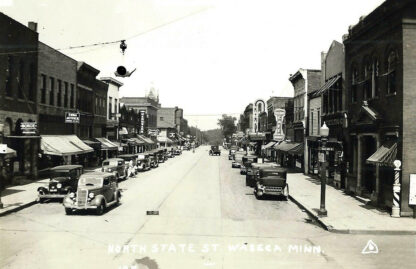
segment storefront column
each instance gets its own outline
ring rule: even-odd
[[[357,178],[356,193],[359,195],[363,194],[362,193],[362,135],[358,135],[357,138]]]

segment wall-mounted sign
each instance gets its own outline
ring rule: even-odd
[[[78,112],[65,112],[65,123],[70,123],[79,124],[80,122],[80,113]]]
[[[285,137],[285,135],[283,129],[283,122],[285,115],[285,110],[283,109],[276,109],[275,108],[274,113],[276,120],[276,128],[274,133],[273,138],[275,141],[283,141]]]
[[[37,123],[35,122],[21,122],[20,126],[22,133],[22,134],[31,135],[35,135],[37,132]]]
[[[409,195],[409,205],[416,205],[416,174],[410,174],[410,178]]]
[[[264,112],[266,112],[266,105],[265,101],[261,99],[258,99],[254,102],[253,107],[253,124],[252,131],[254,132],[258,132],[259,130],[259,115]]]
[[[145,134],[146,120],[147,116],[146,118],[146,111],[142,110],[140,111],[139,112],[139,134]]]
[[[319,152],[318,155],[318,161],[321,162],[325,162],[325,153],[321,152]]]
[[[160,132],[160,130],[156,129],[149,129],[148,132],[149,135],[152,136],[158,136]]]

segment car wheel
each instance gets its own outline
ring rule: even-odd
[[[65,208],[65,211],[66,215],[71,215],[72,213],[72,209],[70,208]]]
[[[101,215],[104,213],[105,208],[104,201],[97,207],[96,212],[96,214],[100,216]]]
[[[120,199],[121,195],[119,191],[116,195],[116,203],[115,203],[117,207],[120,203]]]
[[[42,204],[46,201],[42,198],[39,198],[39,203]]]
[[[262,196],[259,196],[257,193],[257,188],[255,188],[254,193],[255,196],[257,200],[262,200]]]

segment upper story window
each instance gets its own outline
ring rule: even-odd
[[[160,117],[160,121],[164,121],[164,117]]]
[[[12,97],[12,80],[13,64],[13,60],[12,56],[8,56],[7,61],[6,78],[6,96]]]
[[[109,111],[108,110],[109,115],[109,119],[112,119],[113,118],[112,113],[112,97],[109,97],[109,103],[108,107]]]
[[[30,65],[29,82],[29,100],[34,101],[36,92],[36,72],[35,64],[31,63]]]
[[[358,84],[358,72],[357,68],[354,67],[352,70],[351,89],[351,102],[353,103],[357,102],[357,98]]]
[[[397,55],[395,51],[391,51],[388,56],[387,65],[387,71],[388,69],[387,78],[387,94],[393,94],[395,93],[397,89],[395,88],[397,87],[396,82],[396,77],[397,59]]]
[[[68,86],[68,82],[64,82],[64,107],[68,107],[68,89],[69,91]]]
[[[70,107],[73,108],[74,108],[75,102],[75,97],[74,84],[72,84],[70,85],[71,89],[71,93],[70,102]]]
[[[24,62],[21,60],[19,63],[19,67],[18,84],[18,98],[20,99],[24,99],[24,84],[25,86],[24,77]]]
[[[367,62],[364,67],[364,78],[363,91],[363,95],[365,100],[372,98],[372,72],[373,74],[372,65],[368,62]]]
[[[372,77],[371,75],[372,83],[372,90],[371,88],[372,93],[372,97],[375,97],[379,96],[379,82],[378,84],[379,76],[379,63],[378,59],[373,59],[372,64]]]
[[[46,80],[46,75],[42,74],[41,75],[41,84],[42,82],[41,87],[41,103],[45,104],[46,102],[46,86],[47,88],[46,82],[47,78]]]
[[[60,107],[62,106],[62,81],[60,80],[58,80],[58,86],[57,101],[57,106]]]
[[[54,83],[55,81],[53,77],[50,77],[50,88],[49,103],[50,105],[54,105]]]

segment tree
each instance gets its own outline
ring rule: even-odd
[[[223,136],[229,141],[229,137],[236,132],[237,128],[235,124],[235,121],[238,120],[234,117],[223,114],[221,119],[218,120],[218,124],[221,128]]]

